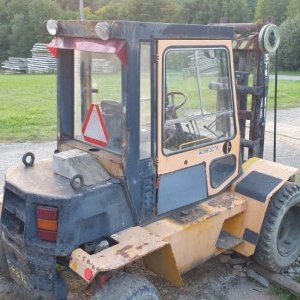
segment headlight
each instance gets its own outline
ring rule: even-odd
[[[107,40],[109,39],[111,34],[111,30],[110,25],[106,22],[100,22],[96,24],[95,31],[98,37],[103,40]]]
[[[51,19],[47,21],[46,26],[48,31],[50,35],[54,36],[58,34],[59,30],[59,26],[58,21]]]

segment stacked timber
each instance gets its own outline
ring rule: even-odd
[[[1,65],[1,67],[4,71],[6,73],[26,73],[27,71],[28,62],[26,58],[14,57],[9,57],[8,60],[4,61]]]
[[[113,73],[115,70],[113,63],[109,60],[105,59],[99,59],[93,58],[92,61],[92,72],[95,73]]]
[[[219,64],[217,59],[209,56],[209,52],[205,53],[202,51],[195,51],[193,55],[188,56],[189,60],[189,70],[192,74],[197,72],[202,73],[206,73],[213,72],[217,71],[218,65]]]
[[[28,58],[28,73],[51,73],[56,72],[56,58],[53,57],[49,51],[47,47],[47,44],[40,43],[36,43],[32,46],[34,47],[31,49],[32,54],[32,58]]]

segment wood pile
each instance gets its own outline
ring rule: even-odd
[[[115,69],[111,61],[106,59],[98,59],[94,58],[93,60],[92,58],[92,73],[112,73],[116,70]]]
[[[52,73],[56,72],[56,58],[53,57],[49,51],[46,44],[39,43],[35,43],[31,50],[32,54],[32,58],[9,57],[9,59],[5,61],[1,64],[1,68],[3,69],[5,73]]]
[[[35,43],[32,49],[31,50],[32,54],[32,58],[28,58],[28,73],[51,73],[56,72],[56,58],[53,57],[49,51],[46,44],[39,43]]]
[[[27,72],[28,62],[26,58],[14,57],[9,57],[9,59],[5,61],[1,64],[1,68],[3,69],[5,73],[25,73]]]

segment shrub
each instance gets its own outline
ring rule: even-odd
[[[292,18],[288,18],[285,22],[281,24],[280,29],[281,41],[281,45],[279,49],[279,60],[278,64],[281,69],[292,70],[300,70],[300,13],[298,15]]]

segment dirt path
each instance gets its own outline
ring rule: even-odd
[[[140,272],[148,277],[156,286],[159,290],[163,299],[170,300],[176,299],[180,300],[197,299],[228,299],[232,300],[245,299],[249,300],[270,299],[280,299],[272,293],[272,289],[263,288],[246,278],[243,272],[238,271],[226,264],[221,264],[217,258],[215,258],[201,265],[183,276],[184,286],[180,289],[175,288],[151,273],[143,269],[142,264],[137,264],[130,267],[132,271]],[[277,161],[300,168],[300,108],[295,109],[278,111],[278,147],[277,149],[278,157]],[[45,143],[14,143],[0,144],[0,195],[4,181],[4,175],[7,168],[21,162],[22,155],[28,151],[34,151],[37,160],[51,156],[56,146],[56,142],[47,142]],[[267,125],[265,147],[265,158],[272,159],[273,151],[273,122],[272,111],[267,116]],[[0,278],[0,299],[16,299],[4,278]],[[84,292],[84,296],[76,288],[76,280],[72,279],[72,290],[68,298],[71,299],[88,299],[89,292]]]

